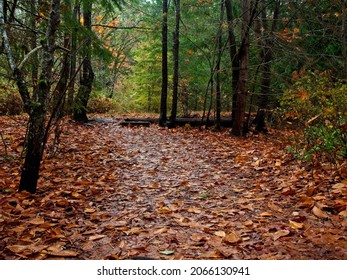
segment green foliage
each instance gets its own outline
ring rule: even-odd
[[[100,113],[100,114],[104,113],[108,113],[116,109],[116,104],[114,100],[110,98],[108,98],[101,94],[94,94],[89,100],[87,108],[88,113]]]
[[[345,124],[347,120],[347,85],[339,82],[335,83],[329,81],[327,75],[316,73],[305,73],[291,88],[285,91],[280,101],[281,107],[281,114],[284,119],[292,123],[296,124],[301,132],[299,136],[295,138],[292,146],[288,149],[294,156],[302,160],[314,162],[327,161],[335,163],[346,158],[347,154],[347,138],[346,131],[341,130],[341,125]]]

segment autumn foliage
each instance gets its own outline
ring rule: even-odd
[[[260,135],[245,139],[230,137],[228,131],[214,132],[186,127],[169,130],[153,125],[148,128],[132,128],[119,126],[116,117],[84,125],[78,125],[67,120],[63,123],[60,144],[54,157],[50,156],[49,151],[53,149],[53,142],[49,140],[48,151],[42,164],[38,193],[34,195],[25,192],[17,193],[23,149],[21,145],[26,121],[21,117],[10,118],[1,117],[1,128],[3,139],[0,148],[0,259],[123,259],[138,255],[166,259],[346,259],[347,181],[327,166],[313,171],[307,170],[285,153],[284,147],[289,134],[270,131],[269,135]]]

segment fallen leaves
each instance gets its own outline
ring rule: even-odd
[[[206,130],[180,129],[167,130],[152,126],[148,128],[126,128],[111,124],[98,124],[87,126],[64,123],[60,149],[55,158],[44,158],[38,194],[16,193],[19,178],[19,159],[18,150],[19,138],[9,124],[5,134],[12,138],[8,153],[14,156],[15,160],[5,162],[0,156],[0,227],[0,257],[4,259],[101,259],[105,258],[122,259],[136,255],[148,255],[164,259],[292,259],[347,258],[346,251],[347,184],[327,175],[323,171],[312,174],[294,162],[286,161],[283,150],[277,148],[280,140],[277,135],[262,136],[246,139],[231,138],[227,131],[219,133]],[[321,252],[333,252],[328,257]]]

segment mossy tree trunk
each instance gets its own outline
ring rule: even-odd
[[[73,117],[75,121],[82,122],[88,122],[87,111],[87,107],[90,96],[92,89],[94,78],[94,74],[91,61],[91,52],[92,48],[91,44],[92,28],[92,1],[87,1],[83,3],[83,16],[85,31],[84,40],[85,44],[83,52],[84,56],[83,61],[82,72],[82,76],[80,80],[80,84],[78,92],[76,97]]]
[[[60,23],[60,0],[52,0],[51,4],[50,17],[45,40],[42,43],[43,50],[42,59],[42,72],[39,78],[37,87],[34,89],[33,100],[29,101],[29,123],[27,145],[27,150],[20,180],[19,191],[27,191],[31,193],[36,193],[38,178],[39,180],[39,171],[45,145],[46,118],[47,108],[47,104],[50,93],[51,86],[52,72],[54,61],[54,53],[56,48],[55,43],[57,30]]]

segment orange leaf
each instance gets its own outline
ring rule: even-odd
[[[270,212],[264,212],[260,214],[260,216],[265,217],[271,217],[272,215],[272,213]]]
[[[274,240],[275,241],[282,237],[288,236],[290,233],[290,231],[288,230],[279,230],[281,231],[277,231],[276,234],[275,232],[273,236]]]
[[[290,227],[294,229],[301,229],[305,226],[304,225],[303,223],[299,223],[291,220],[289,222]]]
[[[268,207],[272,210],[276,212],[283,212],[283,211],[280,207],[275,204],[271,202],[269,202],[268,205]]]
[[[321,218],[327,218],[329,217],[326,212],[323,211],[316,206],[314,206],[312,210],[313,214],[318,217]]]
[[[93,241],[101,239],[105,237],[107,235],[97,235],[93,236],[90,236],[89,239],[91,241]]]
[[[224,237],[223,241],[230,244],[235,244],[240,242],[243,240],[235,233],[233,232],[228,234]]]
[[[75,257],[79,255],[79,253],[75,251],[69,250],[64,250],[60,251],[48,251],[47,254],[52,256],[63,257]]]
[[[227,234],[223,231],[216,231],[218,232],[214,232],[214,235],[221,237],[225,237],[226,235]]]
[[[45,223],[44,219],[40,217],[36,217],[38,218],[35,218],[29,221],[30,224],[36,225],[40,225]]]

